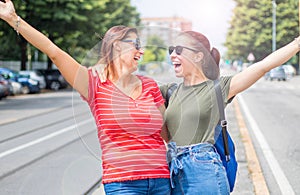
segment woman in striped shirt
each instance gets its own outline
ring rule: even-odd
[[[106,63],[107,81],[102,83],[98,77],[93,77],[91,71],[84,66],[75,61],[70,55],[60,49],[45,36],[31,26],[16,14],[13,4],[10,0],[4,2],[0,2],[0,18],[4,20],[26,39],[30,43],[48,56],[58,68],[61,73],[71,86],[80,93],[82,97],[89,105],[95,119],[98,129],[98,136],[102,149],[103,176],[102,179],[106,194],[150,194],[161,195],[170,194],[170,186],[168,166],[166,160],[166,150],[165,145],[161,136],[163,120],[162,115],[164,111],[164,100],[156,83],[152,79],[142,76],[138,76],[131,73],[137,70],[138,61],[144,52],[141,49],[139,40],[136,29],[123,26],[116,26],[111,28],[105,35],[102,42],[100,63]]]

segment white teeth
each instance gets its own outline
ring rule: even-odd
[[[139,60],[141,58],[137,57],[134,57],[135,60]]]

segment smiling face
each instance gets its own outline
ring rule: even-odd
[[[183,77],[184,79],[188,79],[188,78],[193,76],[196,74],[201,74],[202,71],[201,68],[200,62],[203,57],[203,53],[198,50],[200,49],[195,48],[192,43],[193,43],[193,39],[190,37],[186,35],[180,35],[180,36],[176,38],[174,45],[176,48],[174,50],[170,55],[172,63],[173,63],[176,76],[177,77]],[[182,46],[180,47],[176,47],[177,46]]]
[[[117,51],[119,48],[120,56],[120,60],[121,64],[120,64],[122,69],[126,68],[129,72],[133,72],[137,70],[138,62],[143,54],[143,49],[142,51],[138,36],[137,35],[135,32],[129,32],[122,40],[118,41]]]
[[[119,78],[122,76],[127,75],[135,71],[137,68],[138,61],[143,54],[143,50],[139,49],[140,47],[137,41],[137,29],[128,27],[121,25],[115,26],[109,29],[105,34],[104,38],[102,39],[100,55],[101,57],[98,63],[107,65],[107,78],[114,80]]]

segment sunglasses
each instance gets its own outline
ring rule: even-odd
[[[173,53],[174,49],[177,55],[181,55],[181,54],[183,50],[183,48],[196,52],[197,52],[199,51],[188,47],[181,46],[177,46],[173,47],[175,46],[170,46],[169,49],[169,54],[171,55]]]
[[[136,49],[136,50],[140,50],[141,49],[141,45],[140,40],[139,38],[136,38],[136,40],[121,40],[122,42],[133,43]]]

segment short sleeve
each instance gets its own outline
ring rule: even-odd
[[[226,105],[232,101],[234,97],[233,97],[229,99],[227,99],[229,92],[230,88],[230,84],[233,76],[223,76],[220,78],[221,82],[222,93],[225,105]]]
[[[165,101],[160,90],[160,89],[155,81],[153,81],[153,86],[154,84],[153,89],[153,93],[154,101],[157,107],[159,107],[164,104]]]
[[[86,98],[82,96],[80,97],[89,104],[91,104],[95,98],[95,93],[97,85],[98,81],[99,83],[99,79],[98,77],[94,77],[91,70],[88,70],[88,77],[89,81],[88,86],[88,98]]]
[[[164,104],[165,101],[163,97],[159,87],[157,83],[152,79],[148,77],[137,75],[142,81],[143,83],[143,85],[146,89],[146,91],[150,92],[156,106],[159,107]]]

